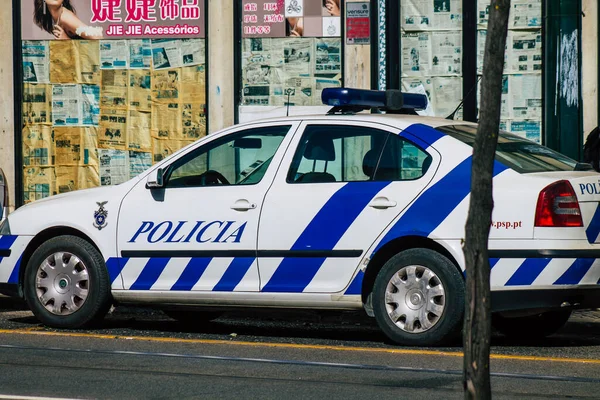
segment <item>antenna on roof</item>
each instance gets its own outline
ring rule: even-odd
[[[286,113],[286,117],[289,116],[290,100],[290,96],[293,90],[292,88],[287,88],[286,91],[287,97],[287,101],[286,105],[287,105]]]
[[[452,113],[445,118],[450,120],[454,120],[455,115],[458,111],[463,105],[466,98],[468,98],[473,91],[477,86],[478,82],[481,80],[482,76],[479,76],[475,84],[474,85],[467,94],[468,95],[464,96],[460,103]]]

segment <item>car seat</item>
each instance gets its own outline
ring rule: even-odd
[[[306,146],[303,157],[309,160],[313,160],[313,171],[303,174],[295,182],[308,183],[319,183],[336,182],[336,178],[331,174],[327,172],[327,163],[336,159],[335,150],[333,139],[316,134],[311,136]],[[324,172],[319,172],[315,171],[317,161],[324,161],[325,163]]]

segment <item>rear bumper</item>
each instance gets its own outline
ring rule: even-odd
[[[596,286],[558,289],[507,290],[491,291],[491,307],[493,312],[521,310],[574,309],[600,308],[600,285]]]

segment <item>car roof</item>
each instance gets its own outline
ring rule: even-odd
[[[372,122],[384,124],[390,126],[396,127],[400,129],[405,129],[414,124],[421,124],[436,128],[441,126],[464,125],[478,126],[474,123],[460,120],[453,120],[437,117],[432,117],[415,115],[397,114],[379,114],[359,113],[350,115],[346,114],[318,115],[303,115],[284,117],[274,117],[256,120],[243,124],[270,123],[276,122],[295,121],[301,120],[306,121],[329,121],[368,122]]]

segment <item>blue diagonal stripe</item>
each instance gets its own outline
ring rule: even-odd
[[[404,236],[415,235],[428,237],[470,193],[472,158],[468,157],[440,180],[428,189],[419,197],[415,201],[387,233],[377,246],[375,252],[393,239]],[[495,161],[493,173],[494,177],[508,168]]]
[[[600,203],[597,207],[595,212],[586,230],[586,235],[589,243],[594,243],[600,234]]]
[[[332,250],[348,229],[377,193],[390,184],[390,182],[350,182],[338,190],[327,202],[308,225],[292,247],[292,250]],[[324,262],[326,258],[301,259],[285,258],[262,290],[266,292],[302,292],[314,277]]]
[[[413,142],[414,142],[422,147],[426,148],[433,144],[446,134],[429,126],[421,124],[413,124],[404,130],[400,135]],[[410,136],[404,134],[405,132],[411,134]]]
[[[165,268],[170,259],[171,258],[151,258],[148,262],[135,282],[131,287],[130,290],[150,290],[151,288],[158,279]]]
[[[256,258],[252,258],[238,257],[233,260],[224,274],[221,279],[213,289],[213,291],[233,291],[243,278]]]
[[[210,262],[211,262],[212,258],[208,257],[209,258],[192,258],[177,281],[172,287],[171,290],[176,291],[191,291],[196,284],[204,273]]]
[[[19,282],[20,270],[22,259],[23,256],[21,255],[16,263],[10,276],[7,283],[12,284],[18,284]]]
[[[510,278],[505,285],[510,286],[531,285],[544,269],[545,269],[552,259],[550,258],[529,258],[524,261],[514,274]]]
[[[125,258],[111,257],[106,262],[106,267],[109,275],[111,286],[117,278],[121,273],[125,265],[129,259]]]
[[[362,292],[362,284],[364,277],[364,271],[360,270],[344,294],[347,295],[360,295]]]
[[[590,269],[596,258],[580,258],[575,260],[575,261],[569,268],[554,284],[557,285],[561,285],[578,284],[585,275]]]
[[[0,250],[9,250],[14,243],[18,237],[19,236],[11,235],[3,235],[5,236],[0,236]]]

